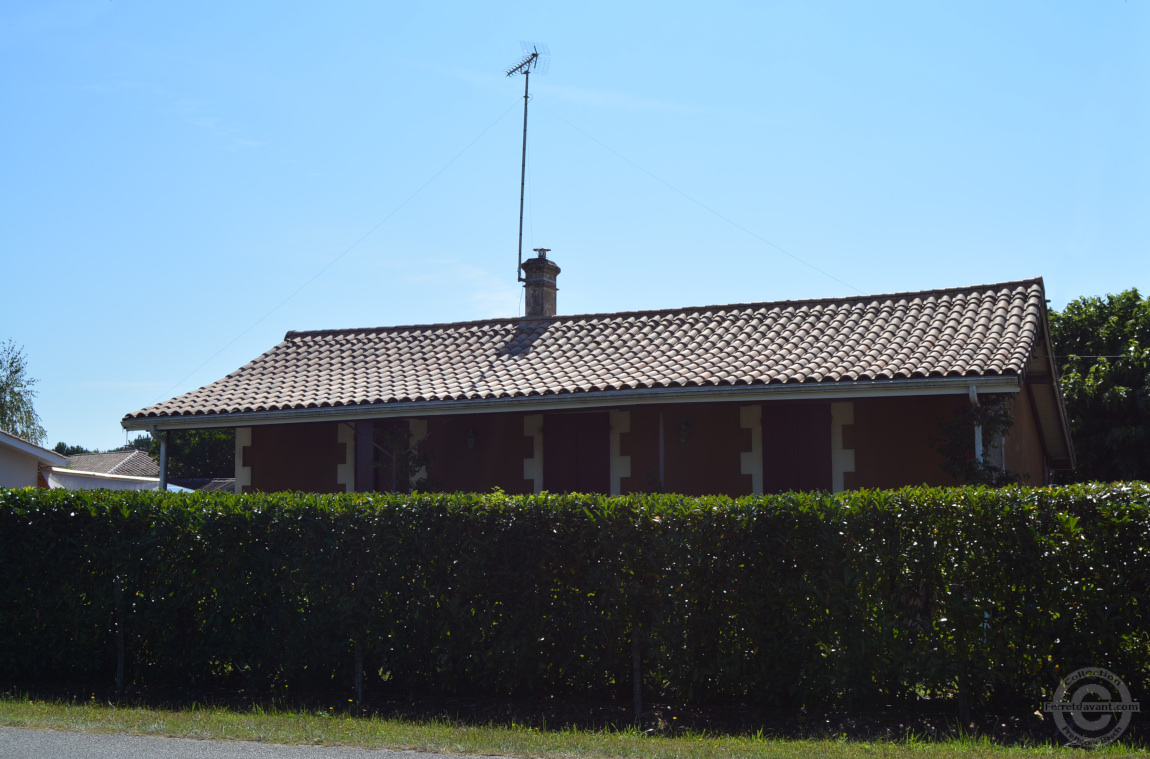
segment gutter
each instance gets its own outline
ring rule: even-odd
[[[981,393],[1018,393],[1022,387],[1019,376],[1007,375],[984,377],[959,377],[901,380],[769,385],[686,387],[557,394],[541,396],[368,404],[229,413],[170,416],[126,417],[120,422],[124,429],[153,431],[237,427],[274,424],[433,416],[467,413],[491,413],[589,408],[615,408],[653,404],[776,401],[806,399],[853,399],[875,397],[950,395],[968,395],[973,386]]]

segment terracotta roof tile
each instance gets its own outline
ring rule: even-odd
[[[282,343],[220,381],[129,415],[128,419],[373,404],[521,397],[667,387],[839,382],[1022,374],[1033,349],[1045,305],[1041,279],[955,289],[817,301],[744,304],[655,311],[344,330],[289,332]]]

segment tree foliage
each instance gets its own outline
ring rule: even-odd
[[[994,452],[1003,445],[1004,437],[1013,425],[1013,418],[1006,395],[982,395],[978,407],[961,406],[952,419],[940,425],[941,438],[930,440],[930,444],[943,456],[942,469],[966,485],[984,485],[994,487],[1001,487],[1022,481],[1020,475],[993,463]],[[981,460],[975,454],[975,430],[978,426],[982,428],[983,450]]]
[[[69,445],[62,441],[57,443],[53,449],[55,452],[65,456],[70,456],[80,454],[92,453],[96,452],[79,445]]]
[[[0,429],[36,444],[42,444],[46,433],[40,423],[40,419],[33,406],[33,400],[36,395],[34,388],[36,380],[28,375],[23,348],[17,348],[12,339],[0,344]]]
[[[1150,298],[1143,298],[1136,288],[1115,295],[1080,298],[1068,304],[1062,312],[1050,311],[1050,321],[1052,338],[1061,374],[1061,387],[1065,399],[1078,461],[1073,478],[1078,481],[1150,480]]]
[[[142,434],[131,439],[131,440],[124,448],[131,448],[145,452],[150,451],[154,440],[150,435]]]
[[[235,432],[231,429],[171,430],[168,445],[168,475],[169,479],[222,478],[234,476],[235,458]],[[152,439],[147,448],[148,455],[158,461],[160,453],[159,441]],[[133,447],[142,440],[141,435],[132,442]]]

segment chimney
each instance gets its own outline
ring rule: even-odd
[[[556,295],[557,289],[556,280],[561,268],[546,257],[549,249],[539,248],[535,250],[538,257],[524,261],[521,267],[524,273],[525,303],[525,317],[549,317],[556,315]]]

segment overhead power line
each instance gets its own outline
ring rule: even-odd
[[[228,342],[168,389],[153,400],[152,404],[167,397],[187,380],[301,292],[381,227],[416,197],[450,167],[509,113],[518,105],[518,99],[493,121],[470,142],[417,189],[370,229],[322,267],[313,275],[291,293]]]
[[[860,294],[865,294],[861,290],[835,276],[827,271],[788,251],[775,243],[766,239],[734,221],[675,186],[633,161],[573,124],[551,109],[547,109],[549,113],[585,137],[630,165],[713,215],[757,240],[771,247],[792,259]]]

